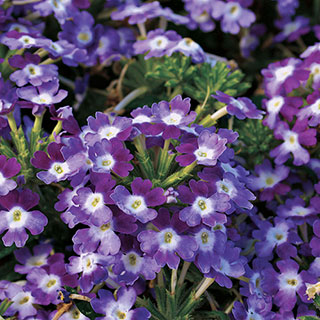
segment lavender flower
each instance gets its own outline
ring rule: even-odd
[[[242,120],[246,118],[257,119],[262,119],[263,111],[257,110],[256,106],[254,105],[250,99],[243,97],[236,99],[220,91],[216,91],[217,95],[213,95],[211,96],[219,101],[227,104],[227,110],[230,115],[235,115],[238,119]]]
[[[164,190],[161,188],[155,188],[151,191],[152,185],[151,180],[142,180],[141,178],[137,178],[131,183],[132,194],[123,186],[119,185],[115,188],[114,192],[111,197],[115,204],[124,212],[129,215],[131,215],[143,223],[151,221],[157,217],[157,211],[148,207],[153,206],[157,206],[161,205],[165,203],[166,199],[163,194]]]
[[[320,222],[319,220],[315,220],[313,224],[313,232],[315,236],[311,239],[310,243],[310,247],[312,250],[312,255],[315,257],[320,257]],[[312,267],[315,268],[315,265]]]
[[[285,122],[280,122],[278,126],[275,131],[275,138],[284,140],[284,142],[270,152],[270,156],[275,158],[275,164],[282,164],[286,162],[289,158],[291,152],[294,158],[293,164],[299,166],[305,164],[309,162],[310,158],[309,152],[300,145],[312,146],[316,144],[316,133],[315,129],[308,129],[306,121],[296,121],[291,131],[289,125]]]
[[[0,75],[0,116],[3,115],[10,113],[13,110],[18,99],[16,92],[16,88],[13,88],[10,82],[11,81],[4,81],[4,80]]]
[[[252,26],[247,34],[241,38],[240,42],[240,46],[241,54],[243,57],[248,58],[253,50],[255,50],[258,46],[260,42],[260,38],[266,33],[266,26],[262,24],[254,24],[256,25]]]
[[[308,105],[299,110],[298,115],[297,115],[299,120],[309,119],[308,120],[308,125],[313,127],[317,126],[320,122],[320,94],[317,90],[307,97],[307,99]]]
[[[129,288],[121,287],[117,292],[117,301],[111,292],[103,289],[99,290],[98,294],[99,298],[92,299],[91,304],[95,312],[105,315],[102,317],[98,317],[97,320],[116,320],[120,319],[143,320],[148,319],[152,316],[147,309],[143,308],[138,308],[131,310],[135,302],[137,295],[133,288]]]
[[[27,52],[23,58],[21,55],[15,55],[9,59],[9,63],[12,67],[22,69],[14,72],[10,75],[10,80],[16,83],[19,87],[23,86],[28,83],[32,84],[34,86],[39,86],[46,82],[50,81],[58,77],[58,68],[55,64],[45,65],[39,65],[41,58],[40,56],[31,54]]]
[[[9,192],[7,195],[0,197],[0,205],[5,209],[0,211],[3,216],[0,222],[0,234],[7,230],[6,234],[2,238],[3,243],[7,246],[11,246],[14,242],[17,247],[23,247],[28,239],[28,235],[25,229],[28,229],[32,235],[39,235],[43,230],[45,225],[47,225],[48,221],[45,215],[39,211],[28,211],[38,204],[40,198],[38,194],[31,191],[31,190],[26,189],[20,191],[16,190]]]
[[[189,56],[191,57],[193,62],[196,63],[202,63],[206,61],[207,57],[206,53],[204,51],[199,44],[194,41],[190,38],[183,38],[170,50],[170,54],[169,55],[173,52],[180,52],[184,54],[185,56]]]
[[[190,226],[195,226],[201,224],[201,219],[204,224],[214,227],[217,222],[222,224],[226,223],[226,216],[220,212],[230,209],[231,205],[229,203],[229,196],[224,193],[212,193],[209,188],[209,185],[202,181],[191,180],[189,183],[190,189],[185,186],[181,186],[178,188],[179,196],[180,200],[184,203],[192,205],[182,209],[179,214],[179,218]]]
[[[164,208],[160,208],[158,217],[152,223],[158,228],[159,232],[152,230],[146,230],[139,233],[137,238],[140,243],[141,250],[155,259],[159,266],[163,267],[166,263],[171,269],[177,269],[179,264],[180,259],[179,256],[183,259],[188,260],[194,259],[195,251],[199,248],[195,240],[189,236],[180,234],[187,229],[186,225],[179,220],[177,212],[174,214],[170,221],[170,214],[168,210]],[[180,254],[178,257],[176,253]]]
[[[221,138],[217,133],[212,133],[208,130],[202,130],[197,140],[193,143],[182,143],[180,146],[176,147],[176,150],[181,153],[185,153],[185,155],[180,155],[176,157],[176,161],[179,162],[180,166],[187,166],[195,161],[199,164],[210,166],[215,166],[219,157],[226,149],[227,139]]]
[[[299,0],[277,0],[277,7],[279,12],[281,16],[292,16],[295,14],[295,10],[299,7]]]
[[[0,155],[0,196],[3,196],[8,194],[11,190],[15,189],[17,185],[15,181],[9,178],[11,178],[15,176],[20,172],[21,168],[21,166],[15,158],[11,158],[7,160],[5,156],[4,155]]]

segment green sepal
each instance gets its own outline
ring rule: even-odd
[[[10,306],[12,303],[13,305],[13,301],[11,301],[7,298],[5,298],[0,305],[0,315],[2,316],[7,310]]]
[[[2,154],[6,156],[7,158],[11,158],[16,157],[16,155],[12,149],[10,145],[7,141],[2,138],[0,138],[0,154]]]

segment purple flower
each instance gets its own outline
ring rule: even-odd
[[[270,64],[267,69],[263,69],[261,72],[264,77],[264,86],[266,95],[271,98],[277,95],[285,95],[295,89],[299,87],[302,81],[308,80],[309,75],[309,71],[300,67],[302,63],[300,59],[292,58],[288,58],[283,60]]]
[[[17,184],[14,180],[10,179],[16,175],[20,172],[21,166],[16,159],[17,158],[11,158],[7,160],[5,156],[4,155],[0,155],[0,196],[3,196],[7,194],[12,190],[16,188]]]
[[[275,138],[278,139],[284,140],[284,142],[270,152],[270,156],[275,158],[275,164],[282,164],[286,162],[289,158],[291,152],[294,158],[293,165],[299,166],[308,163],[310,159],[310,153],[300,145],[310,146],[315,145],[317,141],[316,138],[316,129],[308,129],[307,125],[306,120],[302,121],[297,120],[291,131],[287,122],[280,122],[277,127],[275,131]]]
[[[224,252],[214,260],[213,267],[210,272],[206,273],[205,277],[215,278],[215,280],[220,286],[225,287],[229,289],[232,287],[232,282],[229,277],[233,277],[237,278],[244,275],[245,271],[244,266],[246,262],[246,258],[240,257],[240,253],[241,249],[235,247],[231,242],[227,242],[225,246]]]
[[[171,49],[178,43],[181,38],[176,32],[171,30],[166,32],[162,29],[156,29],[148,32],[146,40],[139,40],[135,42],[133,46],[135,54],[142,54],[148,52],[145,56],[145,59],[148,59],[152,57],[161,57],[165,55],[171,55],[172,53]]]
[[[176,161],[179,162],[180,166],[187,166],[197,160],[197,164],[200,164],[208,166],[215,166],[219,157],[226,149],[227,139],[221,138],[217,133],[212,133],[208,130],[202,130],[197,140],[193,143],[182,143],[180,146],[176,147],[176,150],[181,153],[185,153],[184,155],[180,155],[176,157]]]
[[[34,158],[31,159],[31,163],[34,167],[48,171],[41,171],[36,174],[36,176],[47,184],[54,182],[58,182],[66,179],[76,174],[84,164],[85,159],[82,154],[77,154],[70,157],[65,161],[61,152],[62,145],[55,142],[51,142],[47,148],[49,156],[43,151],[36,151],[34,154]]]
[[[62,262],[63,264],[64,259],[64,255],[60,253],[55,253],[57,254],[50,255],[53,249],[50,244],[40,244],[33,247],[33,256],[29,249],[25,247],[14,251],[15,258],[21,264],[16,264],[14,270],[21,274],[27,274],[34,268],[39,268],[50,265],[57,262]]]
[[[30,101],[36,104],[49,106],[49,105],[61,102],[68,94],[66,90],[59,90],[59,83],[58,79],[54,79],[54,80],[46,82],[39,86],[35,87],[31,86],[27,86],[17,89],[17,94],[20,98],[25,100]]]
[[[274,37],[274,42],[281,42],[285,40],[286,39],[290,42],[292,42],[296,40],[301,36],[309,32],[310,28],[309,24],[310,22],[308,18],[301,16],[297,16],[293,22],[289,17],[286,17],[281,20],[276,21],[275,24],[278,28],[284,30]]]
[[[41,58],[40,56],[36,55],[26,52],[24,58],[20,55],[15,55],[9,59],[9,63],[12,67],[22,69],[14,72],[10,75],[10,80],[16,83],[19,87],[23,86],[28,83],[32,84],[34,86],[38,86],[42,85],[42,83],[50,81],[58,77],[58,68],[55,64],[45,65],[39,65]]]
[[[315,257],[320,257],[320,221],[318,220],[316,220],[313,224],[313,232],[315,236],[311,239],[310,244],[310,246],[312,250],[312,255]]]
[[[289,259],[278,261],[276,264],[279,269],[281,273],[280,274],[276,273],[273,269],[264,269],[264,275],[266,279],[264,283],[265,290],[269,293],[275,295],[274,300],[275,304],[281,308],[281,311],[291,311],[294,307],[297,301],[296,294],[297,292],[303,302],[307,302],[306,287],[306,283],[316,283],[316,278],[304,270],[298,274],[299,269],[299,265],[294,261]]]
[[[228,33],[236,34],[240,32],[240,27],[248,28],[256,19],[256,18],[253,12],[247,9],[241,5],[237,0],[231,0],[227,2],[219,1],[215,1],[214,4],[212,14],[213,18],[217,19],[221,19],[221,28],[223,32]]]
[[[277,254],[283,259],[287,259],[290,257],[295,257],[297,254],[297,248],[291,244],[298,244],[302,242],[296,232],[292,230],[294,225],[293,223],[279,218],[274,218],[274,227],[270,222],[266,221],[262,221],[258,222],[259,230],[253,231],[253,237],[259,240],[255,245],[257,256],[267,258],[268,260],[272,259],[273,255],[273,249],[276,247]]]
[[[101,142],[96,142],[93,147],[89,147],[89,157],[93,164],[92,171],[97,172],[113,172],[121,177],[125,177],[129,175],[129,171],[133,170],[133,166],[128,162],[133,159],[133,157],[128,149],[125,149],[123,143],[119,140],[115,139],[109,140],[103,138]]]
[[[174,139],[178,139],[181,134],[180,129],[186,126],[190,123],[194,121],[196,117],[196,112],[192,111],[189,114],[190,108],[190,98],[182,99],[181,95],[177,95],[179,96],[174,97],[170,102],[164,101],[159,102],[152,105],[153,120],[157,126],[161,127],[162,137],[166,140],[171,138]]]
[[[5,115],[13,111],[15,105],[18,98],[16,92],[16,88],[13,88],[10,82],[11,81],[4,81],[4,80],[0,75],[0,116]]]
[[[78,251],[79,257],[73,256],[69,258],[69,263],[66,267],[67,271],[70,275],[81,273],[79,280],[79,284],[81,289],[84,293],[88,293],[93,287],[93,286],[102,282],[108,278],[108,273],[107,268],[110,263],[109,262],[108,258],[100,254],[94,253],[83,253]]]
[[[312,93],[312,94],[307,96],[307,99],[308,105],[303,107],[304,108],[300,109],[297,115],[298,119],[301,120],[308,119],[308,125],[313,127],[317,126],[320,122],[320,92],[316,91]]]
[[[170,50],[171,52],[169,55],[173,52],[180,52],[184,54],[185,56],[189,56],[191,57],[193,62],[196,63],[201,63],[205,62],[207,58],[206,54],[199,44],[194,41],[190,38],[183,38]]]
[[[320,87],[320,53],[319,51],[315,51],[315,52],[310,54],[304,61],[303,64],[304,68],[310,71],[310,73],[309,82],[312,78],[312,88],[317,91]],[[314,97],[314,94],[311,94],[310,97]]]
[[[240,41],[240,45],[241,55],[246,58],[250,57],[251,52],[257,48],[260,42],[260,38],[266,33],[266,26],[262,24],[255,24],[255,25],[251,27],[248,33],[242,37]]]
[[[141,178],[137,178],[131,183],[132,194],[123,186],[119,185],[115,188],[114,193],[110,195],[112,199],[119,208],[125,213],[134,217],[143,223],[151,221],[157,217],[157,211],[148,207],[152,206],[152,207],[161,205],[166,202],[166,197],[163,195],[164,191],[163,189],[158,187],[151,190],[152,186],[152,182],[149,180],[142,180]]]
[[[97,142],[103,139],[112,140],[110,139],[117,138],[118,140],[125,141],[129,137],[132,129],[132,120],[124,117],[117,117],[110,121],[110,116],[107,115],[101,112],[96,112],[96,119],[91,116],[88,119],[88,123],[90,131],[85,134],[85,140],[89,146],[93,146]]]
[[[283,195],[290,191],[290,186],[280,183],[281,181],[285,180],[288,176],[290,171],[288,167],[280,165],[275,167],[275,169],[272,168],[271,162],[266,158],[263,163],[255,167],[255,172],[258,176],[251,176],[249,179],[248,186],[254,191],[259,190],[261,191],[260,196],[260,200],[265,201],[269,201],[273,200],[273,199],[276,194]]]
[[[40,198],[38,194],[31,191],[31,190],[26,189],[20,191],[16,190],[9,192],[7,195],[0,197],[0,205],[6,210],[1,210],[2,219],[0,219],[0,234],[7,230],[6,234],[2,238],[3,243],[7,246],[11,246],[14,242],[17,247],[23,247],[28,239],[28,235],[25,229],[28,229],[32,235],[37,235],[41,233],[48,222],[48,220],[44,214],[39,211],[28,211],[38,204]]]
[[[280,15],[283,16],[292,16],[295,14],[295,10],[299,7],[299,0],[277,0],[277,7]]]
[[[236,99],[231,96],[220,91],[216,91],[216,95],[212,95],[212,97],[223,103],[227,104],[227,110],[230,115],[235,115],[238,119],[242,120],[246,118],[257,119],[262,119],[264,112],[257,109],[250,99],[243,97]]]
[[[131,310],[136,300],[137,295],[135,290],[133,288],[129,288],[121,287],[117,292],[117,301],[113,294],[109,291],[101,289],[98,293],[99,298],[95,298],[91,300],[91,305],[95,312],[99,313],[105,316],[96,318],[98,320],[116,320],[120,319],[141,320],[150,319],[151,315],[147,309],[143,308],[138,308]]]
[[[178,219],[178,213],[175,213],[170,220],[170,214],[168,210],[160,207],[158,216],[152,223],[158,228],[159,232],[152,230],[146,230],[139,233],[137,238],[140,243],[141,250],[155,259],[158,264],[162,267],[166,264],[172,269],[177,269],[181,258],[187,260],[192,260],[198,247],[198,246],[194,238],[182,234],[188,227]]]
[[[202,181],[191,180],[189,183],[190,189],[185,186],[181,186],[178,188],[179,194],[179,198],[182,202],[192,205],[182,209],[179,214],[179,218],[190,226],[194,226],[198,225],[202,222],[207,225],[213,227],[217,223],[225,224],[227,220],[226,216],[222,213],[229,209],[230,209],[231,205],[229,203],[229,197],[227,194],[223,193],[212,192],[209,188],[209,184]]]
[[[89,320],[91,319],[82,314],[78,308],[74,305],[71,308],[59,317],[59,320],[71,320],[75,319],[82,320]],[[53,317],[55,313],[56,315],[56,311],[55,310],[53,315],[52,313]]]
[[[32,292],[32,296],[38,300],[40,304],[47,305],[51,303],[57,304],[62,301],[58,299],[58,291],[63,289],[65,285],[72,287],[76,287],[78,285],[77,276],[75,275],[70,275],[66,273],[66,269],[64,263],[59,262],[52,264],[47,268],[35,268],[30,271],[27,276],[28,281]]]

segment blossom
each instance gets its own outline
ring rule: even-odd
[[[281,16],[292,16],[295,14],[295,10],[299,7],[299,0],[277,0],[277,7],[279,12]]]
[[[46,82],[39,86],[35,87],[31,86],[27,86],[17,89],[17,95],[22,99],[32,102],[36,104],[47,106],[53,104],[59,103],[68,95],[67,91],[63,90],[59,90],[59,84],[58,79],[54,79],[54,80]]]
[[[45,65],[39,65],[41,58],[40,56],[26,52],[24,58],[20,55],[15,55],[9,58],[9,63],[12,67],[21,69],[14,72],[10,75],[10,80],[16,83],[19,87],[23,86],[28,83],[32,84],[34,86],[40,86],[42,83],[50,81],[58,77],[58,68],[55,64]]]
[[[246,58],[248,58],[249,57],[251,52],[257,48],[260,42],[260,38],[266,33],[266,26],[262,24],[254,24],[249,30],[248,34],[245,35],[241,38],[239,46],[240,44],[241,55]]]
[[[0,196],[3,196],[7,194],[12,190],[16,188],[17,184],[14,180],[10,179],[11,178],[15,176],[19,173],[21,169],[21,165],[19,163],[16,159],[17,158],[11,158],[7,160],[5,156],[4,155],[0,155]]]
[[[320,94],[317,90],[310,95],[308,95],[307,99],[308,105],[303,107],[304,108],[300,109],[297,115],[298,119],[301,120],[308,119],[308,125],[314,127],[320,124]]]
[[[6,234],[2,238],[3,243],[7,246],[11,246],[14,242],[17,247],[23,247],[28,239],[28,235],[25,229],[28,229],[32,235],[37,235],[41,233],[48,222],[48,220],[44,214],[37,210],[29,211],[32,208],[38,204],[40,198],[38,194],[28,189],[25,189],[20,191],[14,190],[5,195],[0,197],[0,205],[5,209],[0,211],[2,218],[0,221],[0,234],[7,230]]]
[[[222,213],[229,209],[230,209],[231,205],[229,203],[229,196],[224,193],[210,192],[209,185],[203,181],[199,181],[191,180],[189,183],[190,189],[185,186],[180,186],[178,189],[179,194],[179,198],[182,202],[192,205],[182,209],[179,213],[179,218],[190,226],[194,226],[199,225],[201,221],[205,224],[213,227],[217,223],[222,223],[222,224],[226,222],[226,216]]]
[[[0,116],[5,115],[9,113],[13,110],[18,99],[16,92],[16,88],[13,88],[10,82],[11,81],[4,81],[4,80],[0,75]]]
[[[184,54],[185,56],[189,56],[191,57],[193,62],[196,63],[201,63],[205,62],[207,58],[206,54],[199,44],[194,41],[190,38],[184,38],[180,40],[179,40],[174,47],[170,49],[170,53],[175,52],[180,52]]]
[[[248,28],[256,19],[256,18],[253,12],[249,10],[242,6],[240,2],[236,1],[222,2],[224,1],[215,1],[214,4],[212,14],[213,18],[217,19],[221,19],[221,28],[223,32],[228,33],[236,34],[240,32],[240,27]]]
[[[312,255],[316,257],[320,257],[320,222],[319,220],[315,220],[313,224],[313,228],[314,238],[313,236],[310,242],[310,246],[312,251]]]
[[[172,269],[177,269],[179,264],[180,259],[179,256],[185,260],[193,259],[195,252],[198,248],[196,241],[192,237],[182,234],[187,228],[183,222],[179,220],[177,212],[176,212],[170,220],[170,212],[165,208],[160,208],[158,217],[152,223],[158,228],[159,232],[152,230],[146,230],[142,231],[138,234],[137,238],[140,243],[141,250],[155,259],[158,265],[162,267],[167,264]]]
[[[33,158],[31,160],[31,164],[35,167],[41,169],[48,170],[46,171],[41,171],[37,173],[37,177],[41,180],[48,184],[64,180],[75,174],[79,171],[85,160],[83,154],[77,154],[70,157],[65,161],[61,152],[62,145],[55,142],[51,142],[48,147],[48,152],[49,156],[43,151],[36,151]]]
[[[117,292],[117,301],[111,292],[103,289],[99,290],[98,293],[99,298],[95,298],[91,300],[91,305],[95,312],[105,315],[102,317],[98,317],[97,320],[115,320],[122,319],[143,320],[148,319],[152,316],[147,309],[143,308],[138,308],[131,310],[135,302],[137,295],[133,288],[129,288],[121,287]]]
[[[294,159],[292,164],[299,166],[305,164],[309,162],[310,158],[309,152],[300,145],[312,146],[316,144],[316,129],[308,129],[307,125],[306,120],[302,121],[297,120],[291,130],[286,122],[280,122],[275,131],[275,138],[285,140],[282,144],[270,151],[270,156],[275,158],[275,164],[282,164],[286,162],[289,158],[291,152]]]
[[[111,194],[111,197],[115,204],[124,212],[129,215],[131,215],[143,223],[150,221],[156,218],[157,214],[157,211],[148,207],[153,206],[151,207],[158,206],[166,202],[166,197],[163,195],[164,191],[163,189],[158,187],[151,190],[152,184],[150,180],[142,180],[141,178],[137,178],[131,183],[132,194],[123,186],[119,185],[115,188],[114,193]]]
[[[195,161],[199,164],[210,166],[215,166],[219,157],[226,149],[227,139],[221,138],[217,133],[212,133],[208,130],[202,130],[197,140],[193,143],[182,143],[180,146],[176,147],[176,150],[181,153],[186,153],[183,155],[179,155],[176,157],[176,161],[179,162],[180,166],[187,166]]]
[[[273,170],[271,163],[268,159],[265,159],[263,163],[255,167],[255,172],[258,176],[251,176],[249,179],[248,185],[252,191],[261,190],[260,199],[263,201],[271,201],[276,194],[283,195],[290,191],[290,187],[287,185],[279,182],[285,180],[288,176],[290,171],[288,167],[281,165],[277,165]]]

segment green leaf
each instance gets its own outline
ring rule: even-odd
[[[320,320],[320,318],[312,316],[302,316],[298,318],[300,319],[298,320]]]
[[[92,320],[96,319],[98,317],[103,317],[103,315],[101,314],[96,313],[91,306],[92,305],[88,302],[76,300],[73,300],[75,304],[82,314],[86,316]]]

